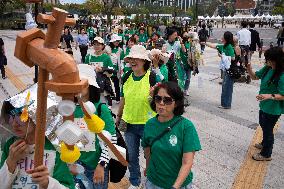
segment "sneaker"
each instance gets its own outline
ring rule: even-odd
[[[253,146],[258,149],[262,149],[263,147],[264,146],[260,143],[258,143]]]
[[[231,109],[231,107],[224,107],[220,105],[219,107],[218,105],[218,108],[223,109]]]
[[[261,153],[257,153],[253,155],[252,158],[257,161],[270,161],[273,159],[270,157],[265,157],[260,154]]]
[[[187,89],[185,92],[186,97],[187,96],[189,96],[189,91]]]
[[[139,186],[135,186],[131,184],[128,188],[129,189],[139,189],[140,187]]]

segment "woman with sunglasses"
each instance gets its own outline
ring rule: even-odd
[[[27,121],[23,122],[20,117],[22,109],[13,107],[9,101],[4,101],[3,105],[4,109],[4,116],[7,123],[10,127],[15,136],[11,137],[5,144],[3,150],[0,166],[0,177],[1,189],[16,188],[37,188],[50,189],[48,188],[57,189],[71,189],[75,188],[75,184],[66,164],[60,160],[60,155],[56,150],[52,144],[47,138],[45,139],[44,154],[44,165],[34,168],[35,134],[35,124],[29,116]]]
[[[253,80],[261,80],[259,95],[256,96],[257,100],[260,101],[259,108],[260,106],[259,115],[259,123],[262,129],[263,133],[263,138],[261,143],[255,145],[256,148],[261,150],[260,153],[257,153],[252,156],[253,159],[259,161],[269,161],[273,158],[271,158],[274,141],[273,129],[280,116],[284,113],[284,54],[283,50],[279,47],[274,47],[267,50],[264,55],[266,60],[266,64],[263,68],[256,72],[253,72],[251,64],[248,64],[247,69],[249,74]]]
[[[193,163],[195,152],[201,150],[200,142],[195,128],[192,122],[181,115],[184,113],[184,96],[182,91],[176,83],[172,82],[166,82],[155,87],[151,104],[151,107],[158,115],[148,121],[145,126],[142,142],[144,149],[146,161],[146,189],[160,189],[164,188],[181,189],[192,189],[192,184],[193,174],[191,170]]]
[[[121,93],[121,98],[116,121],[117,126],[122,125],[122,123],[127,130],[123,130],[125,133],[125,140],[128,148],[129,158],[129,167],[130,176],[129,180],[131,184],[130,189],[138,188],[141,183],[141,175],[139,163],[139,153],[140,141],[142,137],[144,129],[144,126],[148,119],[152,118],[155,114],[151,109],[149,102],[150,91],[152,86],[156,85],[156,77],[155,73],[149,71],[151,60],[149,59],[148,52],[144,46],[138,45],[134,45],[131,49],[129,55],[125,57],[125,61],[131,65],[132,71],[126,73],[123,78],[123,82]]]

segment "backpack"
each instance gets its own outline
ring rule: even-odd
[[[156,82],[156,76],[155,72],[151,71],[150,74],[149,78],[149,82],[151,87],[155,86]],[[130,71],[126,72],[122,80],[122,85],[125,83],[133,72],[131,69]]]
[[[125,175],[125,174],[127,170],[127,166],[123,166],[119,161],[112,159],[110,159],[108,167],[109,169],[110,182],[116,183],[120,182]],[[117,145],[122,147],[126,149],[126,160],[129,161],[128,151],[127,146],[122,135],[118,129],[119,128],[115,127],[116,131],[117,141]],[[104,103],[100,103],[98,106],[97,111],[98,116],[100,117],[102,112],[101,109],[101,108]],[[114,115],[111,110],[112,115]]]
[[[201,30],[200,30],[198,34],[199,35],[199,39],[202,43],[203,42],[207,40],[208,33],[207,30],[203,29]]]

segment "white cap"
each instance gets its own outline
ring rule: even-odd
[[[86,64],[78,64],[79,74],[80,74],[80,78],[87,79],[89,83],[89,85],[95,86],[96,88],[100,88],[97,83],[96,80],[96,73],[94,69],[95,68],[90,65]]]
[[[95,36],[94,41],[96,41],[101,44],[104,44],[104,40],[100,37],[96,37]]]
[[[111,36],[111,40],[108,42],[122,41],[122,37],[117,35],[118,34],[114,34]]]

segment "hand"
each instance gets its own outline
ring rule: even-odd
[[[40,188],[46,189],[48,188],[49,180],[49,172],[47,167],[43,165],[42,165],[38,167],[36,167],[36,168],[32,170],[28,170],[27,173],[30,174],[31,174],[32,180],[34,182],[38,184],[39,184]]]
[[[257,95],[256,97],[258,101],[262,101],[271,99],[272,97],[272,95],[270,94],[259,94],[261,95]]]
[[[121,120],[121,116],[118,116],[117,114],[116,119],[115,125],[118,126],[119,125]]]
[[[71,174],[75,176],[78,175],[77,169],[77,165],[73,164],[71,165],[69,165],[69,169]]]
[[[93,179],[94,183],[101,184],[104,182],[104,167],[99,164],[98,164],[94,172],[94,176]]]
[[[28,154],[28,146],[24,140],[17,140],[10,146],[9,150],[9,154],[6,161],[8,167],[8,171],[9,169],[10,173],[14,173],[15,169],[16,169],[17,163],[21,158],[25,157],[26,154]]]
[[[218,52],[218,56],[221,57],[222,57],[222,54]]]

